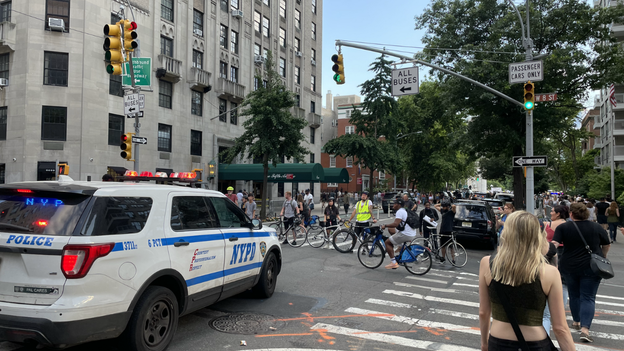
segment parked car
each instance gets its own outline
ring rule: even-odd
[[[488,245],[488,247],[493,249],[497,247],[496,217],[492,208],[488,202],[477,200],[460,200],[455,203],[456,207],[456,214],[454,220],[454,230],[458,239],[470,239],[482,241]]]
[[[514,200],[514,194],[508,193],[497,193],[496,195],[495,193],[494,199],[497,199],[502,200],[506,202],[513,202]]]
[[[474,195],[476,196],[478,200],[482,200],[486,198],[487,197],[487,193],[483,192],[475,192]]]
[[[489,203],[493,210],[495,215],[498,215],[503,213],[503,209],[505,202],[504,200],[498,199],[485,198],[482,200],[488,203]]]
[[[388,203],[390,200],[390,202],[394,200],[398,194],[399,193],[393,192],[386,192],[383,197],[382,200],[382,208],[384,213],[388,213],[389,209]]]

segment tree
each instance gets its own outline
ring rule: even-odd
[[[603,167],[599,173],[593,173],[588,176],[589,190],[587,194],[589,198],[598,199],[605,197],[610,197],[611,191],[611,184],[610,167]],[[624,191],[624,170],[620,169],[616,169],[614,172],[614,180],[616,197]]]
[[[370,170],[370,179],[372,183],[374,170],[388,170],[395,174],[400,170],[400,160],[394,145],[395,137],[402,124],[396,114],[397,101],[391,96],[391,73],[390,62],[382,55],[371,64],[369,70],[375,73],[374,77],[360,85],[362,94],[364,98],[360,108],[354,107],[349,121],[355,128],[356,133],[343,135],[326,143],[324,147],[325,152],[343,157],[355,157],[355,164],[362,165]]]
[[[555,103],[538,103],[533,113],[534,144],[536,151],[553,131],[561,130],[564,121],[581,107],[579,103],[589,90],[598,88],[614,81],[624,81],[624,51],[610,35],[610,24],[624,13],[624,6],[593,9],[584,0],[532,0],[530,4],[531,30],[535,54],[549,54],[544,59],[544,80],[536,84],[536,92],[557,92],[559,101]],[[486,0],[433,0],[421,16],[416,17],[416,29],[427,29],[423,41],[427,47],[423,52],[432,62],[480,82],[518,100],[522,100],[523,89],[522,84],[510,85],[508,81],[508,64],[525,60],[517,15],[506,1]],[[524,155],[526,127],[524,110],[458,78],[438,73],[439,80],[446,85],[450,104],[446,108],[462,111],[474,117],[469,126],[465,143],[474,155],[484,159],[499,158],[511,161],[512,156]],[[523,169],[515,167],[512,172],[514,177],[515,204],[518,209],[524,206]],[[495,179],[503,178],[506,174],[499,174]],[[522,13],[527,10],[523,7],[518,7]]]
[[[302,159],[309,151],[301,145],[301,141],[306,139],[301,130],[308,124],[304,119],[294,117],[289,110],[294,106],[294,94],[287,89],[275,68],[271,51],[268,50],[264,73],[256,71],[256,78],[260,81],[265,80],[266,85],[260,85],[258,89],[248,94],[239,107],[243,109],[239,116],[250,116],[243,124],[245,132],[234,140],[234,146],[229,148],[224,154],[227,163],[231,162],[239,155],[249,158],[261,159],[264,171],[263,180],[263,186],[262,207],[260,215],[261,220],[266,218],[269,162],[274,166],[283,158]]]

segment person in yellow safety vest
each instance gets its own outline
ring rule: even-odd
[[[349,220],[352,221],[357,214],[356,220],[356,224],[354,227],[354,231],[358,236],[362,234],[364,227],[368,227],[370,226],[369,222],[372,218],[373,223],[376,223],[377,221],[373,216],[372,210],[373,204],[368,198],[368,192],[364,191],[361,195],[361,199],[356,203],[355,208]]]

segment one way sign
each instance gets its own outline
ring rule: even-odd
[[[537,167],[547,167],[547,156],[513,156],[513,167],[524,167],[528,166]]]

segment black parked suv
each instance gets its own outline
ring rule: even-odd
[[[464,238],[475,239],[486,243],[489,247],[493,249],[497,247],[496,217],[492,208],[486,201],[459,200],[455,203],[456,207],[456,214],[454,220],[454,230],[458,238]]]
[[[388,213],[389,209],[388,203],[389,201],[392,202],[398,194],[397,192],[386,192],[383,197],[382,200],[382,208],[384,213]]]

